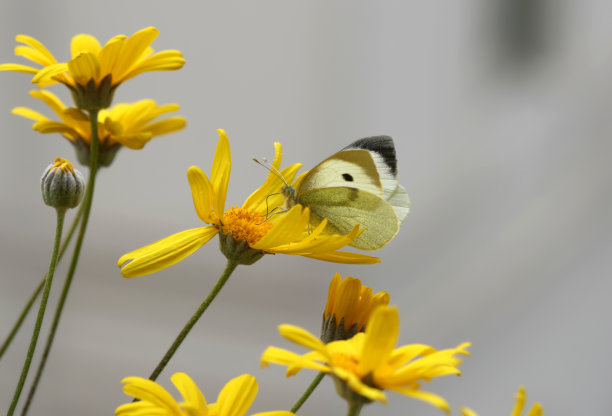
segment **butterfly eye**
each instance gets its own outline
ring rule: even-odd
[[[342,176],[345,181],[352,182],[354,180],[352,176],[353,175],[347,174],[349,173],[346,173],[342,174]]]

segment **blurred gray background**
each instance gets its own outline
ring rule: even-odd
[[[161,103],[178,102],[189,126],[180,133],[154,139],[143,151],[121,150],[112,166],[100,172],[91,220],[79,267],[47,369],[30,413],[34,415],[108,415],[129,399],[122,394],[120,380],[129,375],[148,376],[181,327],[207,294],[225,265],[215,239],[182,263],[151,276],[124,280],[115,263],[122,254],[176,232],[201,225],[193,208],[185,170],[194,163],[209,173],[219,127],[227,130],[232,148],[232,176],[227,204],[240,204],[267,176],[250,158],[273,155],[273,141],[283,142],[286,163],[303,162],[306,169],[358,138],[381,133],[394,136],[402,183],[412,197],[413,209],[397,238],[378,253],[383,263],[371,266],[336,265],[294,256],[267,256],[252,267],[240,267],[158,380],[175,394],[168,377],[179,370],[191,374],[211,403],[227,380],[247,371],[258,378],[261,390],[250,412],[289,408],[316,374],[307,371],[287,381],[282,366],[259,369],[259,356],[268,344],[300,349],[281,340],[275,327],[285,321],[318,332],[329,281],[335,272],[356,277],[376,290],[387,290],[402,314],[400,343],[426,343],[441,349],[471,340],[473,356],[464,361],[462,376],[435,380],[424,388],[447,397],[454,411],[467,404],[483,415],[509,414],[518,385],[526,385],[529,403],[540,401],[548,415],[611,415],[610,298],[612,102],[612,5],[607,1],[493,0],[431,1],[219,1],[8,1],[0,3],[0,62],[26,62],[13,56],[15,34],[28,34],[41,40],[60,61],[68,60],[70,39],[75,33],[92,33],[103,43],[118,33],[130,34],[152,24],[161,30],[154,49],[180,49],[188,62],[180,72],[146,73],[119,87],[114,102],[152,98]],[[72,147],[58,135],[42,135],[31,130],[31,121],[9,114],[14,106],[27,106],[51,113],[28,96],[30,75],[0,73],[2,162],[0,166],[0,335],[3,339],[48,265],[56,214],[41,202],[38,177],[56,155],[76,160]],[[32,315],[0,364],[0,412],[8,407],[31,334]],[[441,415],[439,409],[389,392],[389,405],[373,404],[362,410],[364,415]],[[327,379],[300,411],[301,415],[344,415],[347,409]],[[52,313],[68,266],[65,260],[58,269],[49,307]],[[52,90],[70,103],[66,89],[59,85]]]

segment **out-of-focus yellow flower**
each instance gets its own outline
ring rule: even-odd
[[[141,401],[120,405],[115,412],[116,416],[244,416],[258,393],[258,383],[252,375],[244,374],[229,381],[220,392],[216,403],[207,403],[203,394],[190,377],[184,373],[175,373],[171,378],[173,383],[184,398],[182,402],[177,402],[168,391],[158,384],[150,380],[138,377],[128,377],[122,380],[124,393],[140,400]],[[273,411],[253,414],[251,416],[291,416],[295,414],[287,411]]]
[[[110,106],[115,88],[121,83],[141,73],[152,71],[181,69],[185,62],[179,50],[166,50],[155,53],[150,46],[160,32],[152,26],[141,30],[129,37],[122,35],[115,36],[102,47],[96,38],[87,34],[80,34],[73,37],[71,44],[71,59],[67,62],[58,62],[42,43],[31,37],[24,35],[17,35],[16,41],[23,44],[15,47],[15,54],[30,60],[42,67],[40,68],[19,64],[10,63],[0,65],[0,70],[23,72],[33,74],[32,82],[42,87],[56,83],[63,83],[70,89],[79,108],[105,108]]]
[[[156,121],[160,116],[179,110],[179,106],[175,104],[158,105],[154,100],[147,99],[132,103],[120,103],[107,110],[98,111],[99,158],[101,165],[105,166],[109,165],[119,148],[123,146],[133,149],[141,149],[153,137],[177,131],[185,127],[186,121],[184,117],[175,116]],[[24,107],[17,107],[13,109],[13,113],[35,121],[33,129],[42,133],[60,133],[75,146],[79,162],[85,165],[89,165],[89,158],[91,134],[91,127],[89,116],[79,109],[66,107],[62,101],[51,92],[44,90],[35,90],[30,92],[31,96],[42,101],[53,110],[59,121],[53,120],[31,109]]]
[[[327,221],[309,232],[309,210],[299,205],[282,214],[266,217],[269,207],[281,206],[282,195],[273,195],[282,185],[281,179],[271,170],[264,184],[248,197],[242,207],[231,207],[225,211],[225,202],[231,167],[230,147],[226,132],[218,130],[220,136],[213,161],[210,180],[200,168],[193,166],[188,169],[187,174],[197,215],[204,222],[212,225],[180,232],[126,254],[117,261],[124,277],[136,277],[152,273],[171,266],[193,253],[216,235],[220,233],[221,249],[226,256],[239,264],[252,264],[265,254],[277,254],[299,255],[332,262],[359,264],[369,264],[379,262],[378,258],[355,253],[337,251],[352,242],[360,233],[358,226],[348,235],[322,234]],[[272,166],[291,181],[301,165],[295,164],[281,170],[282,149],[280,143],[275,143],[276,154]]]
[[[525,405],[526,399],[526,391],[524,387],[520,386],[518,391],[516,395],[516,400],[514,408],[510,416],[521,416]],[[531,408],[527,414],[527,416],[542,416],[544,415],[542,407],[539,403],[535,403]],[[476,412],[471,409],[463,406],[460,410],[463,416],[479,416]]]
[[[382,305],[374,310],[368,322],[364,333],[359,333],[349,340],[336,341],[326,344],[304,329],[290,325],[280,325],[279,330],[282,337],[312,350],[308,353],[301,355],[275,347],[268,347],[261,357],[262,367],[272,363],[288,366],[287,376],[292,376],[304,368],[330,373],[335,380],[338,393],[350,403],[368,403],[375,400],[386,402],[385,390],[391,390],[407,396],[425,401],[449,413],[448,402],[438,395],[420,390],[420,382],[450,374],[461,375],[458,367],[461,361],[456,355],[469,355],[466,349],[471,344],[465,343],[455,348],[437,351],[430,346],[418,344],[405,345],[395,349],[395,346],[399,332],[399,314],[396,307],[390,307]]]
[[[336,273],[330,283],[327,301],[323,316],[321,335],[321,340],[325,343],[337,340],[348,339],[357,333],[363,331],[372,311],[379,305],[389,305],[390,295],[384,291],[373,294],[371,287],[363,286],[360,280],[348,276],[342,280],[339,273]]]

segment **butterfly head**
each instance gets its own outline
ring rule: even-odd
[[[283,186],[281,190],[282,195],[285,197],[287,210],[288,209],[290,209],[297,204],[296,191],[293,187],[287,184],[288,185]]]

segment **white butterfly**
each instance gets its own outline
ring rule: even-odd
[[[325,160],[310,170],[296,188],[285,186],[283,190],[289,208],[298,203],[311,209],[311,222],[315,227],[326,217],[328,221],[325,231],[347,235],[357,224],[366,229],[351,245],[364,250],[375,250],[381,248],[397,234],[399,227],[409,213],[410,201],[407,192],[397,181],[397,163],[395,150],[392,138],[388,136],[376,136],[358,140]]]

